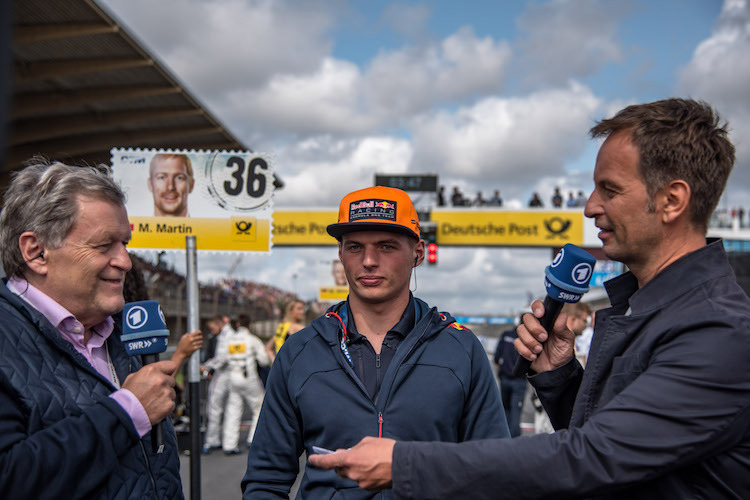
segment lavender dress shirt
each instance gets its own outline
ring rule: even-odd
[[[106,347],[106,340],[112,334],[114,327],[114,320],[109,316],[102,322],[91,328],[92,334],[88,342],[84,346],[84,326],[66,309],[41,291],[30,284],[24,279],[13,276],[7,282],[8,289],[24,300],[43,315],[56,327],[62,338],[69,342],[79,353],[85,357],[96,371],[113,383],[118,389],[110,395],[129,415],[140,437],[151,431],[151,425],[147,413],[140,402],[131,391],[120,387],[120,382],[111,366]]]

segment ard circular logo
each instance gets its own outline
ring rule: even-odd
[[[590,279],[592,272],[592,266],[587,263],[580,263],[574,267],[571,273],[572,278],[575,283],[581,285],[587,284]]]
[[[557,254],[553,260],[551,264],[551,267],[556,267],[562,262],[564,258],[565,250],[563,247]]]
[[[148,319],[148,314],[145,308],[141,306],[134,306],[129,310],[127,314],[126,319],[127,324],[130,329],[137,330],[143,327],[147,323]]]
[[[166,325],[166,322],[164,314],[162,309],[160,305],[157,305],[158,311],[159,316],[162,322],[162,323]]]

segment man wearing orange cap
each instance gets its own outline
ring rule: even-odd
[[[509,436],[506,420],[486,353],[476,337],[449,314],[439,312],[411,294],[409,286],[412,269],[421,264],[425,251],[417,215],[408,194],[398,189],[375,187],[350,193],[341,200],[338,223],[328,226],[328,233],[338,240],[339,254],[350,288],[348,299],[330,308],[327,313],[287,340],[279,352],[268,379],[266,397],[248,459],[248,467],[242,483],[245,498],[286,498],[298,472],[298,460],[302,452],[313,453],[313,446],[335,450],[352,446],[366,436],[423,441],[462,441]],[[299,492],[301,498],[330,498],[335,495],[362,497],[394,498],[390,490],[375,493],[359,490],[355,482],[338,476],[335,472],[307,467]]]

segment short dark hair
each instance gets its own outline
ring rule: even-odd
[[[250,327],[251,319],[249,315],[244,313],[243,313],[238,316],[238,320],[237,321],[238,325],[243,327],[248,328]]]
[[[735,148],[728,138],[727,124],[721,121],[719,114],[707,103],[690,99],[672,98],[649,103],[628,106],[611,118],[600,121],[590,131],[592,138],[603,137],[622,131],[630,131],[632,141],[639,151],[639,170],[649,195],[652,201],[657,191],[673,180],[684,180],[690,187],[691,193],[689,205],[690,219],[695,226],[705,232],[711,216],[719,201],[735,161]]]

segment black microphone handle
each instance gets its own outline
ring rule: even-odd
[[[550,336],[554,324],[565,303],[554,299],[547,295],[543,303],[545,311],[543,317],[539,320],[541,325]],[[530,367],[531,361],[521,356],[519,356],[513,369],[513,375],[516,377],[520,377],[526,374]]]
[[[163,430],[160,422],[152,426],[151,436],[152,450],[154,454],[162,453],[164,449],[164,443]],[[154,363],[159,361],[159,353],[147,354],[142,355],[142,360],[144,365]]]

